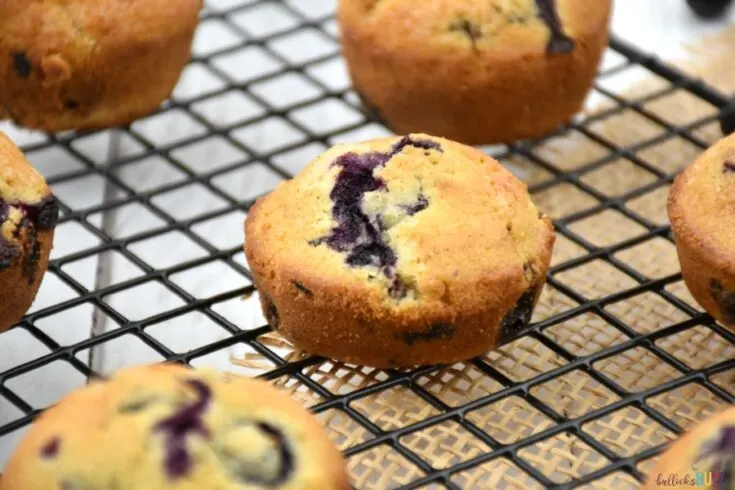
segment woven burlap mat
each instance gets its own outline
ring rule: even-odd
[[[537,145],[525,155],[504,159],[531,188],[534,200],[543,211],[567,226],[568,236],[559,234],[553,258],[554,267],[595,252],[572,239],[578,237],[595,247],[612,247],[648,232],[647,228],[620,210],[631,211],[650,227],[668,225],[665,205],[672,175],[693,161],[702,147],[640,114],[637,107],[679,128],[700,121],[689,133],[707,145],[721,136],[715,116],[718,109],[682,89],[672,89],[671,83],[650,73],[639,83],[586,111],[588,116],[600,115],[623,104],[625,108]],[[492,377],[475,363],[460,363],[413,378],[418,390],[400,383],[348,401],[351,408],[384,432],[399,430],[443,413],[416,392],[427,393],[450,408],[461,406],[562,367],[563,374],[531,386],[528,396],[505,396],[464,413],[464,419],[502,445],[518,442],[558,424],[537,406],[543,403],[561,417],[572,420],[619,401],[621,397],[581,368],[563,372],[568,361],[534,337],[525,337],[486,355],[482,361],[500,376]],[[664,234],[612,252],[606,261],[599,257],[559,271],[544,292],[533,318],[537,323],[578,307],[579,301],[601,299],[680,272],[674,246]],[[349,456],[348,467],[357,489],[385,490],[409,483],[427,474],[396,449],[395,441],[434,469],[445,469],[494,450],[452,418]],[[653,290],[606,304],[602,315],[589,310],[544,329],[543,335],[575,356],[587,356],[691,318],[690,314]],[[565,483],[610,465],[610,461],[573,432],[563,432],[521,448],[515,456],[554,483]],[[677,437],[636,406],[629,405],[583,424],[580,430],[619,457],[632,457]],[[590,367],[617,385],[624,393],[638,393],[682,376],[682,372],[648,348],[638,346],[599,360]],[[709,326],[699,325],[654,341],[654,345],[691,369],[702,369],[735,356],[735,348]],[[690,48],[692,56],[678,68],[726,93],[735,92],[735,68],[729,47],[735,45],[735,27]],[[646,409],[658,412],[683,430],[722,407],[725,402],[701,384],[691,382],[645,399]],[[511,458],[503,456],[452,475],[450,480],[461,488],[526,490],[544,487]],[[390,372],[326,361],[305,368],[300,372],[335,396],[347,395],[389,380]],[[318,412],[336,444],[345,451],[377,435],[338,407]],[[328,400],[292,375],[273,380],[308,408]],[[641,484],[630,474],[619,469],[578,488],[635,489]],[[308,356],[295,350],[272,332],[258,340],[289,362]],[[271,362],[254,353],[232,362],[259,374],[274,368]],[[680,279],[665,285],[664,290],[693,308],[698,309]],[[734,387],[735,369],[710,377],[710,381],[728,391]],[[606,143],[631,150],[615,159]],[[656,457],[640,461],[636,468],[645,474]],[[634,275],[623,273],[611,260],[628,265]],[[612,324],[612,317],[631,329],[626,332]],[[577,301],[559,290],[566,287],[578,295]],[[441,483],[432,483],[421,488],[445,488]],[[612,198],[619,206],[606,205]]]

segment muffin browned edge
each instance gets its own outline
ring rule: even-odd
[[[552,221],[547,217],[541,217],[546,232],[539,238],[537,268],[533,281],[527,281],[524,273],[509,269],[486,283],[474,281],[456,286],[458,303],[452,308],[445,307],[440,310],[408,318],[386,315],[385,306],[366,302],[360,291],[353,291],[323,277],[315,277],[303,269],[288,270],[285,275],[291,278],[286,283],[275,283],[273,273],[258,260],[260,243],[251,230],[261,204],[269,196],[262,196],[251,208],[245,221],[246,240],[244,249],[265,317],[271,327],[296,346],[307,352],[349,363],[384,368],[398,368],[434,364],[449,364],[478,356],[512,339],[503,335],[503,323],[526,294],[533,297],[527,315],[529,319],[545,284],[555,237]],[[294,284],[308,283],[315,290],[299,288]]]

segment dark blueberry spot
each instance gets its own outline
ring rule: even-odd
[[[443,339],[450,339],[454,336],[455,328],[453,325],[438,323],[423,331],[409,332],[403,332],[398,335],[406,344],[413,345],[419,342],[426,342]]]
[[[40,246],[37,230],[49,230],[55,227],[58,215],[58,204],[55,197],[50,196],[36,204],[16,203],[8,203],[0,200],[0,225],[8,218],[11,206],[23,212],[24,217],[13,232],[13,237],[19,239],[23,230],[26,230],[27,240],[26,248],[22,254],[18,247],[0,238],[0,270],[11,267],[15,260],[23,255],[23,271],[31,284],[36,278],[40,256]]]
[[[723,15],[732,2],[732,0],[687,0],[687,3],[694,13],[704,19],[715,19]]]
[[[710,460],[709,470],[721,472],[717,481],[713,481],[713,489],[730,489],[733,478],[732,469],[735,462],[735,427],[729,426],[725,426],[720,429],[716,437],[705,445],[701,450],[696,459],[694,464],[699,464],[704,460]]]
[[[436,150],[440,152],[444,151],[439,143],[430,140],[414,139],[409,135],[403,137],[400,141],[395,144],[389,156],[389,158],[401,152],[405,148],[410,146],[426,150]]]
[[[20,203],[11,205],[22,210],[27,218],[36,227],[41,230],[52,230],[56,225],[58,220],[59,208],[57,199],[53,196],[49,196],[40,201],[39,203],[33,204]]]
[[[264,301],[264,314],[268,323],[273,329],[277,329],[280,325],[280,316],[278,310],[272,301],[268,297],[264,295],[263,297]]]
[[[211,402],[211,390],[204,382],[197,380],[187,380],[186,384],[192,388],[197,394],[197,400],[190,404],[184,406],[170,416],[157,424],[155,430],[164,433],[165,441],[165,468],[169,477],[174,480],[184,477],[191,468],[193,462],[187,447],[187,437],[190,433],[195,434],[208,438],[210,434],[203,420],[203,415]]]
[[[450,31],[459,32],[463,33],[470,41],[474,51],[477,49],[476,43],[482,36],[482,32],[478,26],[468,20],[465,19],[452,23],[449,27]]]
[[[58,454],[60,447],[61,442],[58,437],[54,437],[47,442],[41,449],[41,459],[51,459],[55,458]]]
[[[13,58],[13,64],[16,71],[19,76],[24,79],[27,79],[30,75],[32,71],[32,66],[29,59],[27,57],[24,52],[16,52],[12,54]]]
[[[5,240],[0,237],[0,270],[6,269],[12,267],[15,262],[21,255],[20,249],[9,242]]]
[[[513,308],[509,311],[503,319],[501,325],[501,330],[499,344],[503,344],[519,336],[528,325],[532,317],[537,289],[542,286],[533,286],[520,297]]]
[[[313,295],[312,291],[305,287],[304,285],[297,281],[292,281],[293,284],[297,290],[308,296],[313,296]]]
[[[220,462],[233,477],[248,488],[252,485],[269,488],[279,487],[289,479],[294,469],[294,456],[284,435],[279,429],[269,423],[246,420],[237,422],[234,428],[241,427],[255,428],[264,438],[268,440],[269,444],[258,444],[258,450],[254,452],[239,451],[237,447],[215,447],[214,450]]]
[[[731,173],[735,172],[735,163],[734,163],[730,161],[725,161],[723,165],[723,173]]]
[[[403,208],[408,215],[413,215],[427,208],[429,204],[428,199],[423,194],[419,194],[417,201],[409,205],[403,206]]]
[[[725,319],[729,324],[735,322],[735,294],[726,290],[720,280],[715,279],[711,279],[709,283],[711,293],[713,298],[725,315]]]
[[[388,290],[389,294],[392,298],[400,300],[404,298],[408,295],[408,291],[412,288],[402,279],[400,275],[396,275],[393,279],[390,286]]]
[[[547,52],[554,54],[562,54],[572,52],[575,46],[574,41],[565,35],[563,31],[556,6],[556,0],[535,0],[539,11],[539,16],[552,32],[547,47]]]
[[[358,154],[351,152],[340,156],[331,165],[342,168],[330,193],[330,198],[333,203],[332,213],[336,224],[328,236],[310,241],[309,245],[316,246],[324,243],[332,249],[346,254],[345,262],[352,267],[376,266],[387,278],[393,278],[397,258],[393,250],[388,245],[383,236],[384,229],[379,219],[365,215],[361,208],[361,200],[366,193],[385,189],[385,183],[374,175],[374,171],[386,165],[391,158],[409,146],[427,150],[443,151],[438,143],[428,140],[414,139],[409,136],[405,136],[395,144],[389,153],[373,152]],[[400,286],[396,284],[396,290],[400,291]]]
[[[35,226],[31,226],[27,218],[24,218],[19,227],[20,228],[26,227],[27,245],[23,257],[23,272],[30,284],[32,284],[36,279],[40,257],[40,244],[38,240],[38,235]]]
[[[76,110],[79,106],[79,102],[78,102],[74,100],[68,99],[64,101],[64,108],[68,110]]]
[[[285,438],[281,431],[269,424],[260,421],[257,425],[259,429],[271,438],[276,444],[278,448],[278,453],[280,464],[279,472],[276,478],[270,481],[252,481],[253,483],[270,486],[282,485],[289,477],[293,471],[294,465],[294,460],[293,455],[289,448]]]

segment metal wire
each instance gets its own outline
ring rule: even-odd
[[[700,369],[691,368],[655,343],[661,338],[704,324],[733,344],[734,335],[665,289],[681,279],[679,273],[652,281],[614,254],[656,237],[671,241],[669,227],[655,224],[626,205],[629,201],[671,183],[674,177],[639,156],[640,151],[674,135],[702,148],[708,145],[692,132],[714,119],[710,118],[679,127],[646,110],[645,103],[680,89],[722,108],[729,100],[701,81],[693,79],[617,38],[609,44],[626,62],[601,74],[601,78],[638,66],[669,81],[670,87],[633,102],[599,86],[595,89],[617,105],[564,129],[581,133],[606,149],[606,156],[566,172],[535,152],[541,142],[516,144],[495,153],[499,158],[521,156],[549,172],[552,178],[529,189],[534,193],[565,182],[593,197],[597,204],[554,221],[558,233],[583,248],[585,253],[551,268],[547,283],[579,305],[535,324],[528,334],[565,361],[564,365],[524,381],[514,381],[483,359],[470,361],[479,372],[503,385],[503,389],[459,406],[450,406],[418,382],[440,368],[427,367],[411,371],[387,371],[385,379],[343,395],[335,394],[303,371],[324,361],[316,356],[289,363],[259,339],[270,330],[265,326],[245,331],[211,307],[253,292],[252,285],[230,290],[204,299],[197,298],[170,278],[177,273],[221,261],[242,275],[246,285],[251,275],[238,256],[241,246],[217,248],[193,230],[198,224],[239,211],[247,211],[255,199],[237,199],[212,183],[219,175],[260,164],[282,179],[293,175],[277,162],[279,155],[315,144],[326,148],[338,136],[367,127],[371,122],[366,116],[324,133],[294,117],[295,111],[334,99],[361,114],[361,108],[349,88],[333,89],[309,69],[340,57],[332,12],[311,19],[292,2],[258,1],[229,2],[231,7],[207,10],[201,21],[216,21],[232,31],[239,41],[215,51],[192,57],[192,65],[201,66],[223,82],[217,88],[190,98],[173,98],[157,115],[183,114],[200,128],[197,134],[177,141],[158,142],[150,139],[138,124],[112,132],[110,156],[103,162],[93,160],[79,147],[90,135],[72,134],[52,135],[22,147],[29,154],[52,149],[61,150],[78,162],[80,167],[49,176],[50,185],[57,186],[93,177],[105,180],[104,200],[80,210],[62,203],[61,225],[74,222],[99,242],[52,261],[48,270],[75,293],[73,298],[40,309],[26,316],[19,326],[49,351],[0,373],[0,396],[23,414],[0,426],[0,438],[28,425],[41,412],[10,387],[13,379],[62,360],[87,378],[97,376],[92,363],[81,360],[78,354],[131,334],[165,359],[187,363],[237,344],[244,344],[277,366],[262,377],[273,380],[286,374],[320,396],[323,402],[313,408],[318,413],[337,408],[373,436],[345,450],[348,458],[386,444],[421,471],[423,475],[400,488],[413,489],[434,483],[453,489],[460,488],[451,475],[498,458],[507,458],[546,488],[572,488],[622,470],[640,481],[643,477],[636,464],[658,453],[662,447],[652,447],[630,457],[621,457],[581,429],[585,424],[627,407],[634,407],[668,430],[678,434],[683,429],[644,402],[649,398],[694,381],[730,404],[734,397],[708,378],[735,367],[734,359]],[[609,460],[609,464],[567,483],[556,483],[518,454],[522,449],[559,434],[572,434]],[[493,449],[447,468],[436,469],[400,441],[403,437],[444,421],[453,421]],[[505,444],[465,417],[470,411],[518,395],[555,424],[513,443]],[[533,387],[579,370],[620,398],[572,420],[532,394]],[[681,373],[678,378],[635,393],[616,383],[596,368],[597,362],[641,346]],[[435,409],[436,414],[402,428],[386,431],[352,405],[356,401],[401,385]],[[626,335],[627,340],[589,355],[578,355],[543,334],[547,329],[587,313],[593,313]],[[645,292],[653,293],[689,316],[687,320],[647,334],[640,334],[604,307]],[[199,312],[231,335],[222,340],[178,353],[146,332],[146,327],[190,313]],[[88,305],[120,326],[68,345],[61,345],[36,324],[80,305]],[[633,288],[590,300],[558,278],[561,273],[600,259],[637,283]],[[599,247],[572,230],[569,224],[605,210],[615,210],[645,229],[644,233],[610,246]],[[180,305],[141,320],[129,319],[105,299],[114,294],[127,291],[153,281],[180,299]],[[621,157],[655,176],[655,180],[627,194],[611,198],[584,182],[583,176]],[[138,276],[90,289],[67,272],[66,266],[83,259],[98,257],[113,251],[142,270]],[[165,268],[154,268],[130,249],[137,243],[177,231],[207,252],[200,257]],[[661,128],[664,134],[624,148],[589,129],[593,122],[631,109]],[[175,155],[178,150],[216,136],[248,156],[204,172],[195,171]],[[214,124],[195,108],[234,90],[242,91],[263,108],[261,112],[226,125]],[[159,157],[180,175],[180,179],[141,191],[127,184],[120,172],[142,155]],[[159,203],[159,196],[196,184],[223,202],[221,206],[191,218],[177,219],[175,211]],[[160,220],[161,225],[122,237],[112,236],[93,219],[134,203]],[[232,135],[240,129],[275,118],[287,122],[301,137],[278,149],[258,148]],[[314,87],[313,93],[282,107],[252,88],[282,76],[284,72],[294,73]],[[288,15],[292,23],[280,31],[259,35],[232,21],[234,15],[272,3]],[[254,47],[280,67],[242,82],[217,61],[223,56],[240,52]],[[326,40],[326,53],[295,63],[274,46],[278,41],[305,30]],[[143,151],[127,156],[119,149],[123,137]]]

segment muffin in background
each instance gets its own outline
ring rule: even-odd
[[[0,88],[0,118],[9,119],[21,126],[48,131],[83,130],[125,125],[154,111],[171,93],[189,57],[193,37],[203,0],[149,0],[145,1],[87,0],[45,1],[5,0],[0,3]]]
[[[668,201],[668,211],[684,281],[695,300],[712,316],[728,327],[735,328],[735,133],[720,140],[700,155],[698,159],[678,176],[671,188]]]
[[[521,139],[541,137],[569,121],[581,108],[594,80],[598,65],[608,41],[611,0],[520,0],[511,2],[502,0],[443,0],[418,3],[408,0],[340,0],[338,16],[344,53],[355,90],[374,114],[396,133],[423,132],[470,144],[506,143]]]

